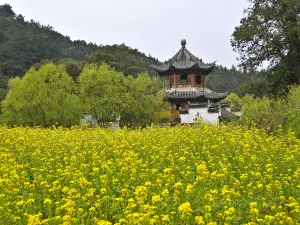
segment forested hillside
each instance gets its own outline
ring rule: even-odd
[[[96,53],[86,58],[87,62],[104,62],[114,67],[119,71],[125,74],[135,74],[148,71],[153,76],[152,63],[160,63],[153,58],[149,57],[135,49],[130,48],[124,44],[111,46],[98,46],[92,43],[87,44],[84,40],[71,41],[68,36],[64,36],[56,31],[49,25],[45,26],[33,20],[25,21],[23,15],[17,15],[8,4],[0,6],[0,87],[5,87],[7,80],[12,77],[19,76],[23,76],[28,69],[34,64],[46,59],[72,59],[79,62],[84,60],[87,55],[96,52]]]
[[[158,60],[124,44],[119,45],[107,46],[98,45],[91,43],[87,43],[83,40],[72,41],[69,37],[56,32],[53,27],[49,25],[45,26],[33,20],[25,21],[24,17],[15,13],[10,5],[5,4],[0,7],[0,101],[7,86],[7,82],[10,78],[18,76],[22,77],[33,64],[37,68],[50,61],[66,65],[68,74],[76,80],[85,63],[106,63],[125,75],[131,75],[135,76],[141,73],[146,72],[154,77],[155,73],[152,67],[153,64],[161,64]],[[209,76],[208,81],[208,87],[216,91],[236,91],[243,82],[257,79],[256,75],[241,72],[235,69],[228,69],[221,66],[218,66],[214,73]]]
[[[44,59],[52,59],[71,58],[75,60],[83,60],[85,55],[93,52],[101,48],[93,43],[88,44],[83,41],[76,41],[72,42],[69,37],[61,35],[61,34],[53,30],[54,27],[42,25],[32,20],[26,23],[22,15],[16,15],[9,5],[4,5],[0,7],[0,82],[1,80],[0,87],[4,87],[8,78],[16,76],[23,76],[28,69],[35,63],[39,62]]]
[[[207,87],[213,90],[216,90],[220,92],[226,92],[226,91],[238,93],[242,94],[246,94],[243,92],[246,87],[247,91],[254,92],[249,90],[251,85],[253,84],[257,81],[263,79],[263,74],[255,71],[242,71],[233,66],[229,69],[225,67],[221,66],[216,66],[215,70],[207,77]],[[243,90],[241,90],[241,85],[242,87]],[[255,95],[256,93],[258,91],[255,91]]]

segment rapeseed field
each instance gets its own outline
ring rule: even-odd
[[[275,135],[268,135],[265,131],[253,128],[228,126],[216,126],[200,125],[195,127],[160,128],[152,127],[139,130],[120,129],[116,130],[93,128],[54,128],[50,129],[38,128],[12,128],[0,127],[0,224],[27,224],[31,225],[42,224],[97,224],[101,225],[118,224],[276,224],[300,224],[300,142],[291,131],[288,135],[282,135],[280,131]]]

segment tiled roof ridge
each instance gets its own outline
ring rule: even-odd
[[[185,46],[187,41],[183,40],[181,42],[182,46],[180,50],[164,64],[160,66],[154,66],[154,68],[157,72],[161,73],[169,71],[173,69],[181,70],[194,69],[192,68],[206,70],[211,72],[215,66],[215,62],[213,63],[207,64],[187,50]]]

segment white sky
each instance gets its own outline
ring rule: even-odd
[[[234,64],[237,64],[236,58],[238,55],[233,52],[230,42],[230,39],[235,27],[239,25],[239,21],[243,16],[243,9],[247,7],[247,0],[128,0],[87,0],[83,1],[73,0],[0,0],[0,4],[8,3],[12,6],[15,13],[24,15],[26,20],[34,19],[44,25],[49,25],[53,26],[55,30],[63,34],[70,36],[72,40],[80,39],[89,42],[106,45],[119,44],[124,43],[156,58],[162,61],[166,60],[173,56],[181,47],[180,42],[183,38],[187,40],[187,49],[205,62],[209,63],[217,60],[217,64],[223,65],[229,67]]]

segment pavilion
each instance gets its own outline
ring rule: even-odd
[[[206,87],[206,76],[210,74],[215,68],[215,63],[206,64],[200,59],[195,56],[189,51],[186,48],[186,40],[181,40],[181,48],[173,57],[163,64],[158,66],[153,66],[158,75],[162,77],[163,82],[163,86],[166,92],[166,98],[170,103],[173,117],[180,117],[182,123],[193,123],[195,116],[194,114],[199,115],[208,122],[216,122],[218,121],[220,105],[216,105],[217,102],[227,97],[227,92],[223,93],[214,92]]]

